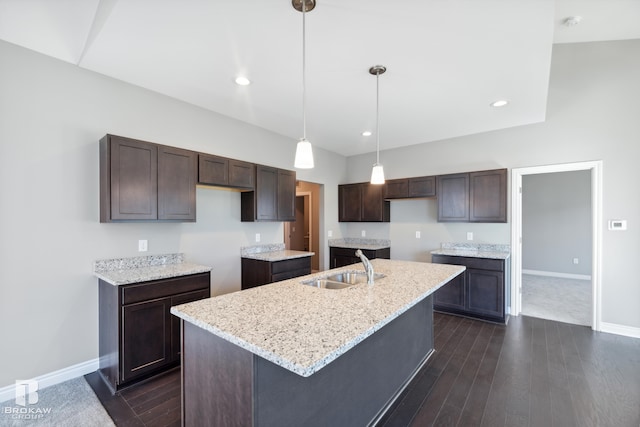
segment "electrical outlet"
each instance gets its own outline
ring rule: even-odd
[[[421,233],[420,231],[416,231],[415,234],[416,239],[420,239],[421,237]]]
[[[332,230],[328,230],[328,236],[329,238],[333,237],[333,233]]]
[[[141,252],[146,252],[148,249],[148,241],[146,240],[139,240],[138,243],[138,251]]]
[[[366,237],[366,230],[362,230],[361,233],[361,237]]]
[[[467,240],[468,240],[472,241],[473,239],[473,232],[467,232]]]
[[[255,240],[256,242],[260,242],[261,238],[260,234],[258,233],[256,233],[255,236]]]
[[[575,265],[579,264],[579,258],[573,258],[573,264],[577,264]]]

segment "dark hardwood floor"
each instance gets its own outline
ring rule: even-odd
[[[593,332],[590,328],[523,316],[510,318],[508,327],[439,313],[434,313],[436,352],[407,388],[393,410],[378,424],[382,427],[427,426],[483,426],[636,427],[640,426],[640,340],[602,333]],[[115,396],[98,396],[118,426],[163,426],[180,424],[180,390],[179,369],[155,379],[123,391]]]

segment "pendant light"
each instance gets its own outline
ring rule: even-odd
[[[384,184],[385,180],[383,167],[379,160],[379,87],[379,75],[386,72],[386,67],[379,65],[375,65],[369,69],[369,73],[376,76],[376,141],[377,145],[376,150],[376,162],[373,166],[370,183],[373,184]]]
[[[305,31],[305,17],[306,13],[314,9],[315,5],[315,0],[292,0],[292,6],[298,11],[302,12],[302,87],[303,100],[302,104],[303,126],[303,136],[297,144],[294,164],[294,168],[309,169],[314,167],[314,162],[311,142],[306,139],[306,57],[305,46],[306,42]]]

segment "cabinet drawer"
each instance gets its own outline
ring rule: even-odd
[[[275,274],[308,268],[310,269],[311,257],[303,257],[299,258],[292,259],[273,262],[271,266],[271,271],[272,275],[277,275]]]
[[[271,282],[276,282],[284,280],[302,276],[307,275],[311,273],[311,268],[303,268],[301,269],[287,271],[280,273],[272,275]]]
[[[444,255],[432,255],[432,262],[435,263],[461,265],[471,268],[496,271],[504,271],[504,260],[498,259],[477,258],[471,257],[448,256]]]
[[[165,297],[181,293],[193,291],[201,289],[208,289],[210,285],[210,273],[199,274],[174,278],[142,283],[142,284],[128,285],[122,286],[122,303],[123,305],[159,298]]]

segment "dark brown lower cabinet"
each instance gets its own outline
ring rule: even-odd
[[[355,264],[361,262],[360,258],[355,255],[357,247],[350,248],[336,247],[330,247],[330,268],[335,268]],[[362,249],[363,254],[370,260],[377,258],[390,259],[390,247],[377,249],[374,250],[370,249]]]
[[[180,363],[180,321],[169,312],[172,306],[210,297],[210,272],[198,274],[120,286],[116,286],[99,279],[99,334],[100,374],[113,393],[123,387],[176,366]]]
[[[307,275],[311,273],[311,256],[275,261],[258,260],[250,258],[242,258],[241,267],[242,271],[241,276],[241,289],[246,289],[292,278]]]
[[[496,322],[505,323],[507,318],[506,311],[506,304],[509,300],[510,282],[510,260],[438,255],[432,255],[432,263],[463,265],[468,268],[463,274],[457,277],[434,293],[434,310]]]

